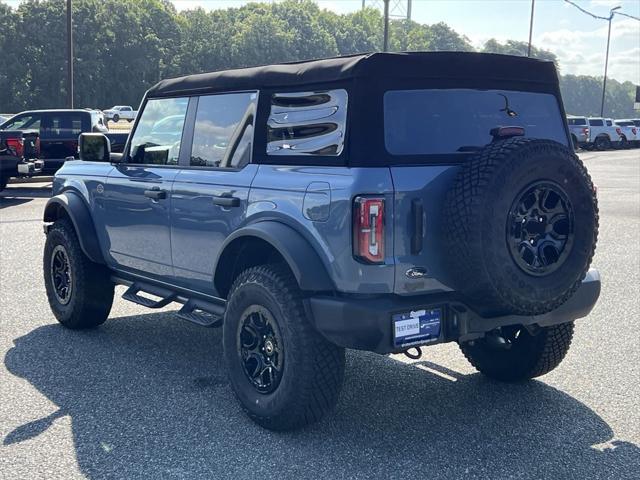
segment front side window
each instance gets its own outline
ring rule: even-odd
[[[4,130],[18,130],[33,129],[38,130],[40,127],[40,115],[35,115],[27,114],[23,115],[17,116],[7,122],[3,127]]]
[[[165,165],[178,165],[183,128],[188,104],[188,98],[167,98],[165,99],[151,99],[147,101],[132,137],[129,158],[129,163],[140,164]]]
[[[338,156],[343,152],[346,131],[348,92],[343,89],[331,90],[304,92],[278,93],[272,95],[270,115],[268,121],[268,133],[267,154],[271,156],[326,156],[333,157]]]
[[[257,96],[256,92],[236,93],[203,96],[199,98],[194,128],[194,134],[190,162],[191,166],[223,168],[242,168],[250,163],[251,157]]]
[[[524,128],[525,137],[540,138],[554,140],[565,145],[568,143],[564,121],[556,97],[550,94],[515,91],[462,89],[388,90],[384,96],[384,128],[386,150],[393,155],[420,155],[460,153],[478,150],[492,141],[491,130],[497,127],[515,126]]]

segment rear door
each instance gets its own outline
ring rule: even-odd
[[[213,290],[213,268],[218,253],[227,236],[239,227],[245,219],[250,186],[258,167],[251,163],[257,92],[239,92],[202,96],[198,100],[191,141],[184,147],[190,149],[183,168],[176,177],[173,187],[171,211],[171,238],[174,272],[179,285],[215,294]]]
[[[549,94],[498,90],[450,89],[388,90],[384,96],[385,147],[388,152],[399,159],[391,170],[395,190],[394,209],[394,253],[396,262],[395,291],[400,294],[413,294],[446,289],[446,269],[440,254],[447,251],[442,238],[444,219],[442,211],[444,200],[461,163],[493,140],[490,132],[494,127],[515,126],[524,128],[526,137],[550,139],[569,146],[565,121],[556,96]],[[406,165],[401,164],[407,158]]]
[[[141,117],[132,135],[128,150],[124,156],[124,161],[111,171],[104,189],[104,229],[111,263],[117,268],[145,274],[167,281],[174,278],[171,257],[170,216],[173,182],[179,171],[179,162],[182,146],[182,136],[189,100],[185,98],[166,98],[147,101]]]

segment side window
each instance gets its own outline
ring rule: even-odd
[[[190,166],[203,166],[225,168],[242,168],[250,163],[251,157],[257,96],[257,92],[245,92],[204,96],[199,98],[194,128],[193,142],[190,161]]]
[[[599,119],[591,119],[593,120],[589,120],[590,127],[591,126],[603,126],[603,120]]]
[[[270,115],[268,121],[268,127],[267,154],[285,156],[299,155],[322,156],[338,156],[343,151],[346,129],[348,95],[345,89],[310,92],[278,93],[272,95]]]
[[[168,98],[164,99],[152,99],[148,100],[141,115],[137,127],[132,136],[129,158],[129,163],[140,164],[173,165],[178,164],[183,129],[188,103],[188,98]]]
[[[45,115],[41,123],[41,128],[40,132],[43,139],[51,139],[75,137],[79,136],[82,132],[83,119],[83,115],[64,113],[49,115]]]
[[[35,129],[36,130],[40,128],[40,115],[28,115],[23,115],[13,118],[10,122],[5,125],[4,129],[8,130]]]
[[[612,121],[610,120],[606,120],[606,125],[608,126],[612,126]]]

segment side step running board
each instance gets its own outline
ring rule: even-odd
[[[178,317],[205,327],[217,327],[222,325],[225,308],[225,303],[222,299],[219,303],[191,297],[167,288],[160,287],[150,283],[138,281],[133,282],[115,277],[111,277],[115,283],[129,285],[129,287],[122,296],[122,298],[145,307],[154,309],[161,308],[173,302],[184,304],[177,314]],[[160,298],[157,300],[151,299],[140,295],[141,292],[150,294]]]
[[[177,315],[180,318],[187,320],[205,327],[220,327],[223,321],[224,310],[223,306],[214,304],[206,301],[195,299],[191,299],[185,303]]]
[[[124,299],[143,306],[154,309],[163,307],[176,300],[177,295],[170,290],[157,287],[153,287],[145,285],[144,286],[136,282],[132,284],[123,295],[122,298]],[[139,295],[137,294],[142,291],[146,292],[161,298],[160,300],[154,300]]]

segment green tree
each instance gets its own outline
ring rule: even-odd
[[[75,100],[78,107],[106,107],[120,103],[137,105],[145,90],[162,78],[222,69],[382,50],[383,19],[380,10],[368,8],[344,15],[321,9],[312,0],[288,0],[272,3],[250,3],[238,8],[211,10],[195,9],[177,12],[170,0],[74,0]],[[0,1],[0,50],[3,56],[3,66],[0,70],[0,112],[14,112],[30,108],[62,107],[66,105],[66,0],[25,0],[15,10]],[[411,21],[393,20],[390,25],[390,47],[392,51],[474,51],[468,39],[443,23],[427,25]],[[567,112],[594,115],[599,113],[602,78],[567,75],[561,78],[561,87]],[[621,83],[611,79],[607,82],[606,114],[615,117],[634,116],[633,105],[634,85],[629,82]],[[514,55],[527,55],[527,43],[516,41],[498,42],[491,38],[481,51]],[[558,62],[553,52],[533,47],[532,57]]]
[[[486,53],[494,53],[521,56],[527,56],[528,50],[528,42],[521,41],[509,40],[503,44],[494,39],[489,39],[484,45],[482,51]],[[534,58],[554,62],[558,67],[558,61],[557,56],[548,50],[540,49],[532,45],[531,52],[531,57]]]

